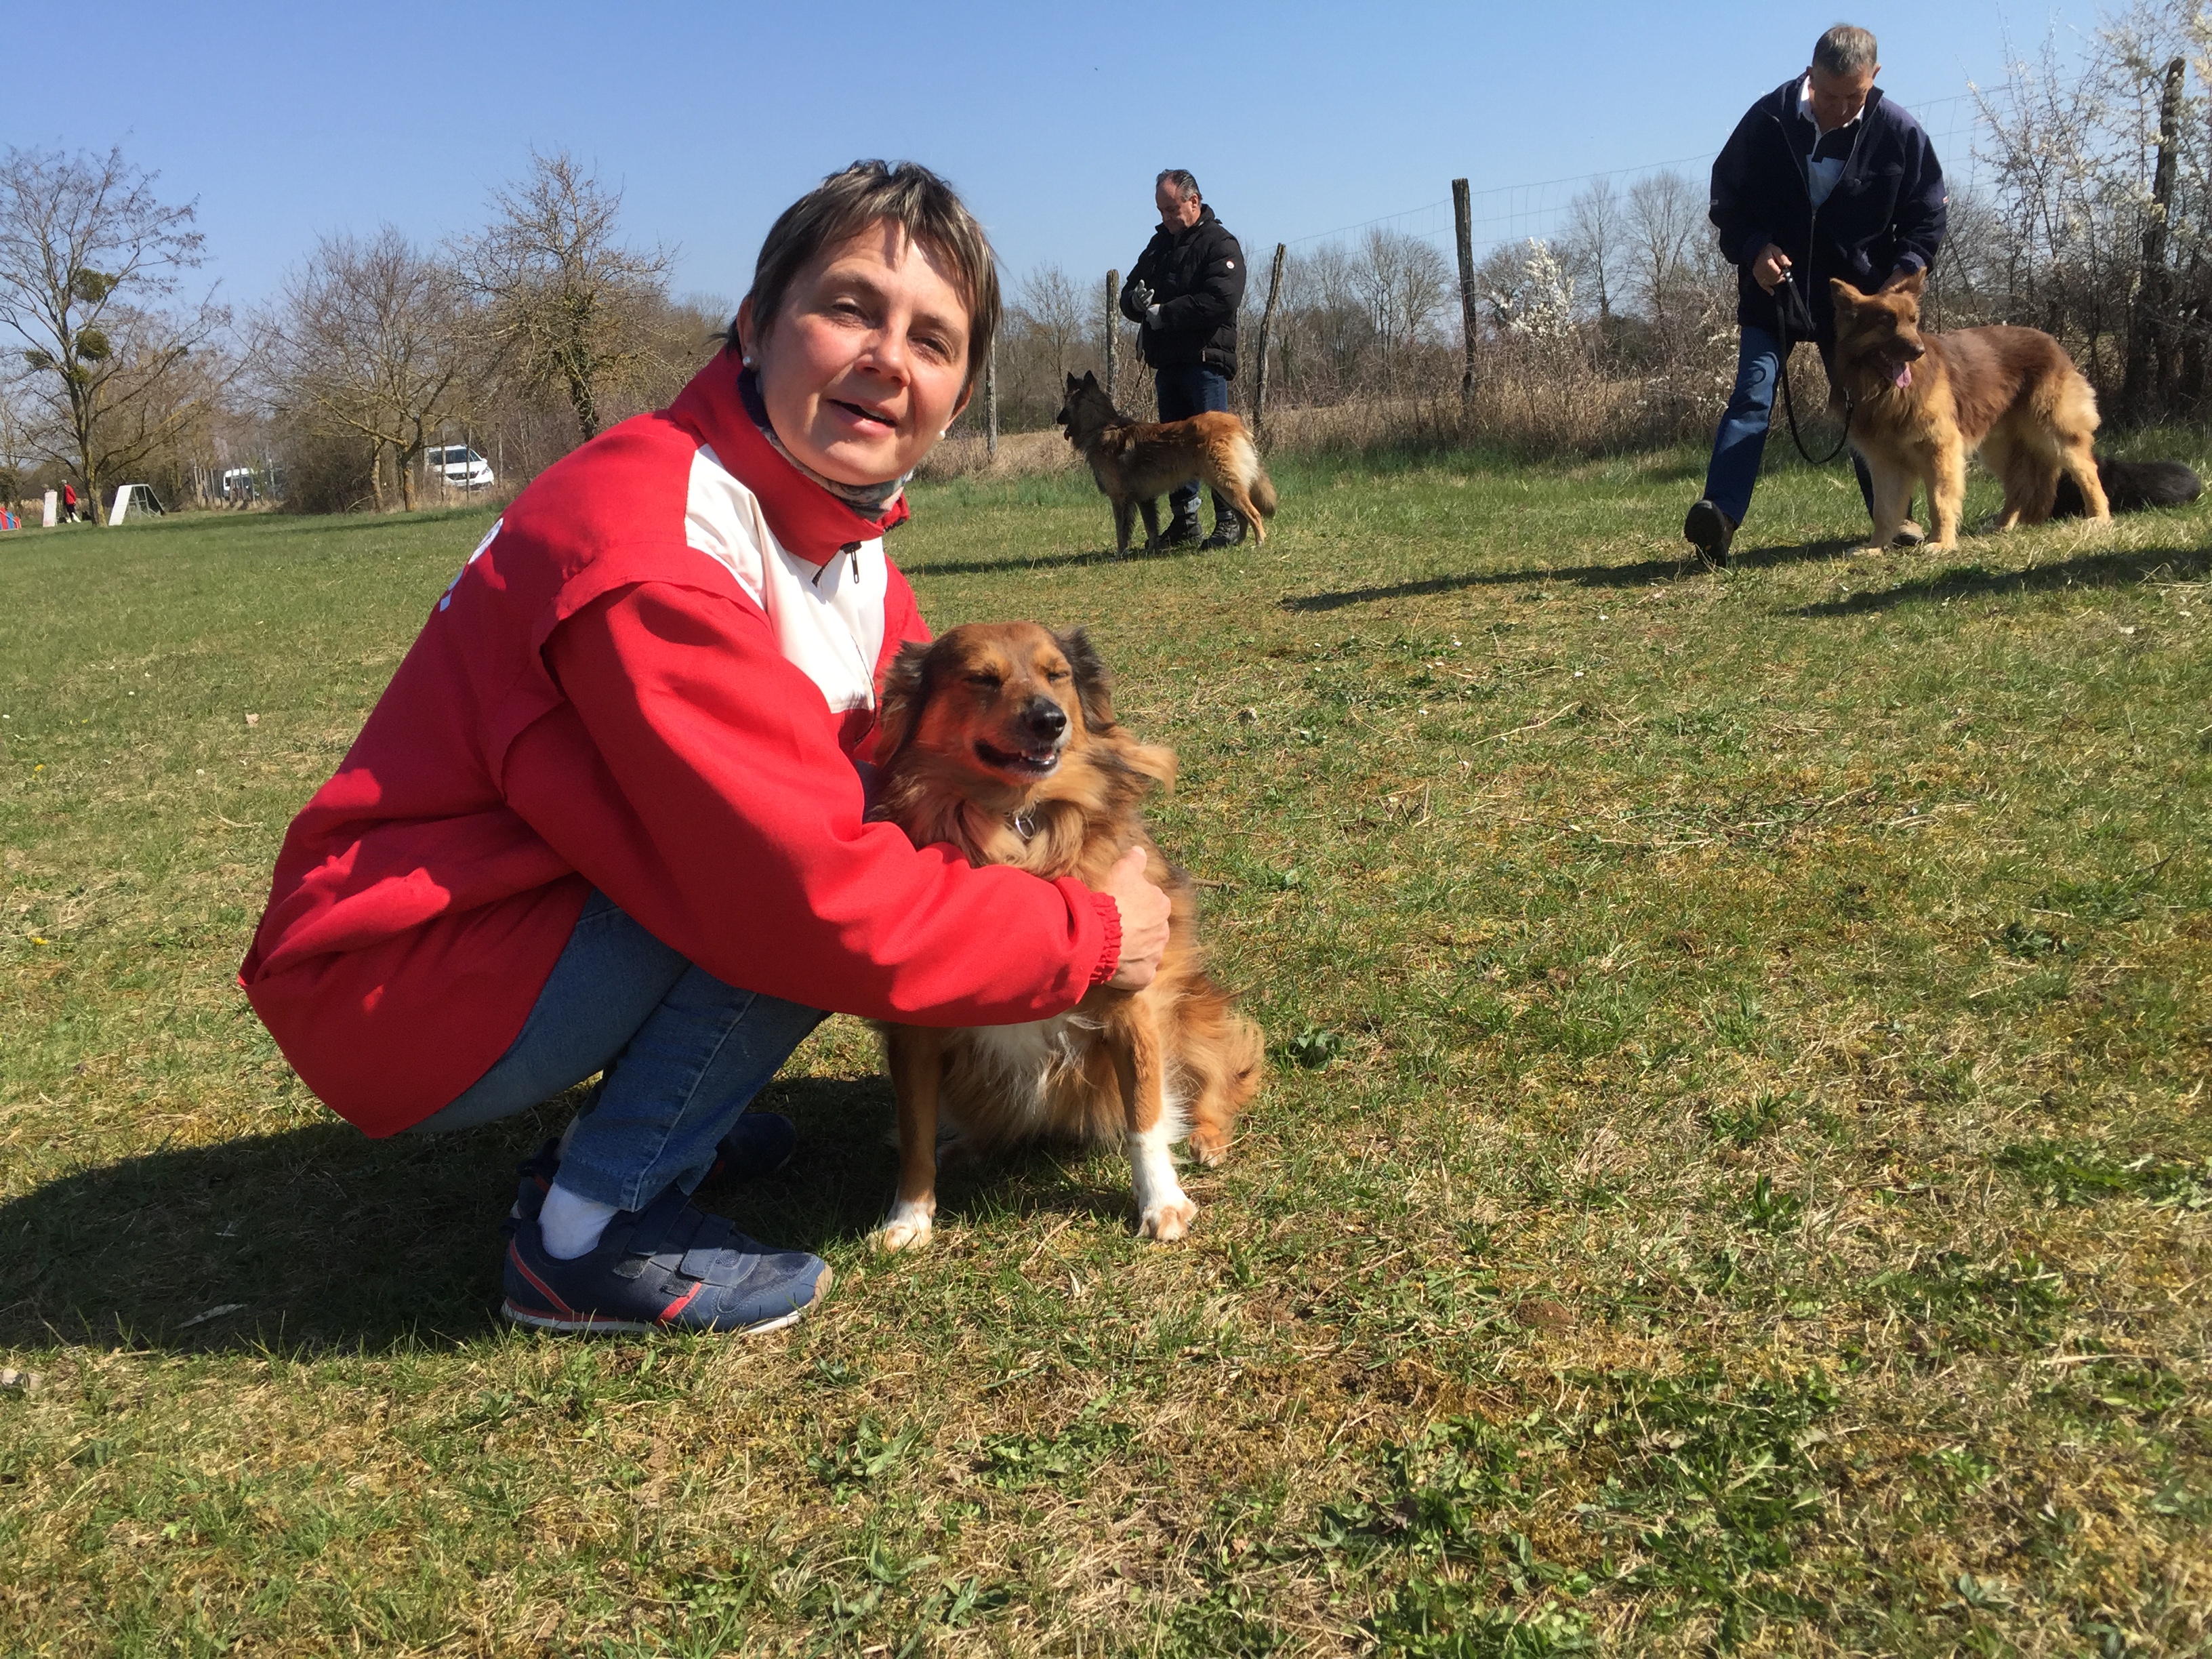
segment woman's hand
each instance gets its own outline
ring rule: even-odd
[[[1169,939],[1171,904],[1167,894],[1146,878],[1146,855],[1143,848],[1132,848],[1110,870],[1101,890],[1115,900],[1121,922],[1121,951],[1117,970],[1107,983],[1116,988],[1133,991],[1145,989],[1157,975]]]
[[[1769,243],[1761,250],[1752,268],[1754,279],[1764,290],[1771,294],[1778,288],[1784,274],[1791,269],[1792,263],[1788,255],[1776,244]]]

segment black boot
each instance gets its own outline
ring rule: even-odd
[[[1195,495],[1186,501],[1171,498],[1172,520],[1160,541],[1164,547],[1187,547],[1197,544],[1201,541],[1202,534]]]
[[[1739,526],[1708,498],[1694,503],[1685,518],[1684,534],[1708,565],[1718,568],[1728,568],[1733,538]]]
[[[1213,532],[1201,544],[1201,550],[1212,550],[1238,545],[1245,538],[1245,524],[1240,514],[1217,493],[1213,495],[1214,520]]]

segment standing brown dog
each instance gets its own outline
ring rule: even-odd
[[[1204,969],[1191,882],[1162,857],[1139,817],[1143,797],[1174,777],[1172,752],[1138,743],[1115,724],[1106,672],[1081,629],[1060,636],[1033,623],[957,627],[931,645],[908,644],[887,675],[877,741],[880,801],[874,816],[897,823],[918,845],[949,842],[975,864],[1012,864],[1051,879],[1071,875],[1094,887],[1133,846],[1146,849],[1148,875],[1171,899],[1170,940],[1157,977],[1141,992],[1095,987],[1069,1014],[1026,1024],[951,1030],[890,1024],[883,1029],[898,1110],[900,1171],[896,1199],[879,1241],[893,1250],[926,1243],[933,1230],[939,1116],[957,1127],[961,1148],[980,1152],[1046,1137],[1122,1143],[1128,1153],[1142,1236],[1168,1241],[1185,1236],[1197,1209],[1179,1186],[1168,1146],[1188,1132],[1191,1149],[1209,1165],[1225,1154],[1237,1113],[1262,1081],[1262,1036]]]
[[[1889,547],[1906,520],[1916,482],[1925,486],[1933,518],[1930,544],[1939,550],[1954,549],[1963,501],[1966,459],[1978,450],[2005,488],[1997,528],[2050,519],[2062,474],[2074,485],[2087,518],[2102,520],[2111,516],[2092,443],[2100,422],[2094,391],[2057,340],[2039,331],[2017,326],[1978,327],[1938,334],[1920,331],[1917,307],[1926,273],[1917,270],[1868,295],[1839,279],[1831,279],[1836,313],[1838,380],[1852,399],[1850,441],[1867,463],[1874,484],[1875,548]]]
[[[1214,410],[1171,422],[1139,422],[1117,411],[1093,373],[1066,376],[1066,398],[1055,420],[1091,466],[1096,483],[1114,506],[1117,557],[1127,554],[1133,513],[1142,513],[1148,554],[1158,551],[1158,497],[1194,477],[1200,478],[1237,511],[1263,545],[1266,533],[1262,520],[1277,512],[1277,496],[1249,432],[1236,414]]]

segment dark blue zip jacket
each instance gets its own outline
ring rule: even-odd
[[[1828,282],[1836,276],[1870,292],[1894,274],[1932,266],[1946,230],[1948,196],[1938,161],[1926,133],[1911,116],[1874,88],[1855,129],[1846,164],[1832,191],[1815,212],[1808,168],[1817,128],[1800,104],[1802,73],[1759,100],[1742,118],[1713,166],[1710,213],[1723,256],[1739,267],[1738,325],[1777,329],[1776,301],[1753,278],[1752,265],[1768,242],[1788,253],[1824,344],[1833,342],[1833,314]]]

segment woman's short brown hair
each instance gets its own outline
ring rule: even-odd
[[[888,219],[951,267],[953,282],[965,303],[969,321],[965,388],[972,390],[987,361],[1002,308],[994,254],[986,234],[947,183],[919,163],[865,160],[830,176],[780,215],[763,243],[749,299],[757,329],[769,329],[792,282],[810,260]],[[732,350],[739,349],[734,323],[727,338]]]

